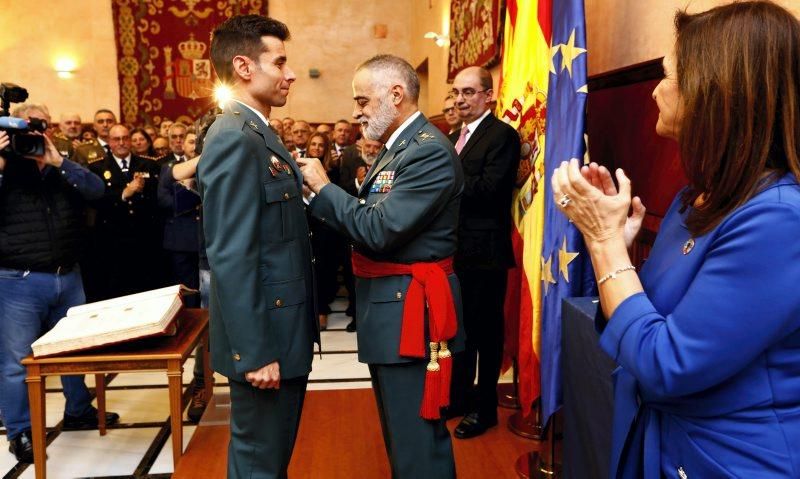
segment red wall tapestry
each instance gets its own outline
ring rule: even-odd
[[[468,66],[482,66],[490,69],[499,62],[502,39],[502,28],[504,16],[501,0],[452,0],[450,14],[450,41],[448,75],[448,82],[451,82],[459,71]]]
[[[210,35],[213,29],[229,17],[239,14],[267,14],[269,0],[112,0],[113,16],[117,50],[121,122],[134,125],[158,124],[164,119],[191,123],[212,106],[215,77],[209,57]]]

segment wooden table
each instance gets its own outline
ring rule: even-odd
[[[21,363],[27,367],[27,378],[30,407],[33,453],[36,479],[45,479],[46,473],[45,376],[53,376],[95,374],[100,436],[105,434],[105,373],[116,373],[163,371],[167,373],[170,409],[170,421],[172,437],[173,462],[176,467],[182,454],[183,433],[182,424],[182,379],[183,365],[199,342],[208,345],[208,311],[199,309],[184,309],[179,314],[179,330],[176,336],[143,339],[106,348],[51,357],[40,358],[26,357]],[[209,354],[205,354],[204,360],[206,398],[212,397],[213,381],[209,363]]]

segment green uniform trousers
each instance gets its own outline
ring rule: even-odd
[[[422,400],[427,361],[415,361],[410,363],[390,364],[370,364],[369,368],[380,417],[383,435],[391,467],[393,479],[417,479],[424,478],[451,479],[456,477],[451,438],[444,419],[429,421],[422,418],[419,413]]]
[[[285,479],[297,435],[308,378],[304,376],[299,378],[281,379],[280,389],[258,389],[245,382],[230,380],[231,412],[230,428],[231,436],[228,452],[228,479]]]

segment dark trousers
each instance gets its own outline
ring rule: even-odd
[[[167,251],[170,258],[171,272],[171,284],[175,284],[180,283],[192,289],[199,289],[199,260],[197,252]],[[191,308],[199,307],[200,299],[197,295],[191,295],[184,298],[185,306]]]
[[[462,291],[463,315],[466,340],[464,351],[454,355],[453,376],[451,391],[451,409],[455,411],[478,412],[482,419],[496,420],[498,402],[496,389],[499,378],[503,351],[504,331],[504,313],[503,309],[508,273],[504,270],[468,270],[457,272]],[[478,387],[474,399],[472,394],[476,371],[478,375]]]
[[[245,382],[230,380],[231,412],[230,424],[231,436],[228,452],[228,464],[227,475],[228,479],[287,479],[287,473],[299,426],[308,376],[297,378],[280,380],[280,389],[258,389]]]
[[[411,479],[426,478],[449,479],[455,478],[455,465],[450,434],[443,419],[436,421],[429,421],[420,417],[419,413],[423,392],[427,361],[415,361],[409,363],[380,365],[370,364],[369,368],[380,417],[385,446],[388,454],[393,479]]]
[[[343,282],[348,295],[348,301],[347,312],[352,313],[352,317],[356,319],[356,314],[355,310],[356,306],[355,289],[355,277],[352,268],[352,246],[347,242],[344,246],[342,265],[342,272]]]
[[[339,265],[343,262],[345,242],[342,236],[337,232],[308,214],[309,227],[312,233],[312,251],[315,258],[314,271],[317,288],[317,309],[320,314],[331,314],[330,304],[334,301],[338,289],[337,272]]]

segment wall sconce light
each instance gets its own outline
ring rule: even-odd
[[[77,69],[76,67],[76,63],[72,58],[63,57],[56,60],[55,65],[55,70],[59,78],[65,78],[63,79],[71,78],[75,73]]]
[[[424,38],[429,39],[433,39],[436,45],[440,47],[443,47],[449,43],[449,37],[435,32],[430,31],[424,34]]]

